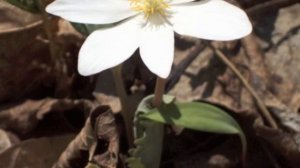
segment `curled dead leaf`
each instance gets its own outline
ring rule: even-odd
[[[90,116],[86,121],[85,125],[80,132],[76,137],[68,146],[62,154],[56,163],[52,168],[82,168],[90,162],[103,168],[116,168],[118,162],[119,144],[119,135],[116,124],[114,116],[111,110],[108,106],[99,106],[93,110]]]
[[[2,107],[0,110],[1,111],[0,116],[0,128],[1,128],[23,135],[28,133],[35,129],[38,123],[43,119],[45,115],[51,112],[60,112],[62,113],[69,110],[74,109],[79,109],[84,112],[88,114],[95,105],[92,101],[87,100],[83,100],[59,99],[46,98],[41,100],[28,100],[22,103],[18,104],[14,104],[9,107]]]

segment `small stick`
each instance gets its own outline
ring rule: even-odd
[[[275,11],[285,7],[290,6],[297,3],[300,3],[300,0],[271,0],[273,1],[268,1],[264,3],[261,3],[257,5],[250,8],[246,9],[247,14],[252,15],[258,15],[262,13],[266,13],[270,11]]]
[[[11,33],[15,33],[21,31],[23,31],[35,28],[40,26],[44,23],[43,22],[42,20],[37,20],[39,21],[36,21],[33,23],[27,25],[21,26],[23,27],[12,28],[8,30],[1,30],[0,35],[8,34]]]
[[[218,49],[214,48],[212,45],[208,45],[224,63],[233,71],[240,80],[245,87],[254,98],[254,99],[257,104],[259,109],[261,110],[262,114],[273,129],[278,129],[278,125],[277,124],[268,110],[264,103],[252,87],[239,71],[235,66],[225,55],[225,54]]]
[[[170,91],[177,83],[180,79],[180,78],[185,71],[190,65],[199,55],[207,46],[200,40],[198,40],[195,45],[191,50],[179,64],[174,68],[170,75],[169,79],[170,79],[167,84],[166,88],[166,92]]]

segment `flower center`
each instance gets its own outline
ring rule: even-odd
[[[166,9],[170,6],[164,1],[166,0],[128,0],[131,2],[131,6],[133,10],[144,13],[145,18],[150,18],[148,17],[154,14],[159,14],[163,16],[166,16]]]

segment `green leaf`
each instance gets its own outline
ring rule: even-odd
[[[129,151],[130,157],[125,161],[127,161],[130,168],[159,168],[160,163],[161,155],[163,140],[164,129],[163,124],[155,122],[148,120],[144,121],[142,120],[137,124],[139,128],[144,130],[142,137],[136,137],[134,142],[136,147],[134,149],[130,149]]]
[[[132,168],[145,168],[144,164],[142,163],[141,159],[135,158],[136,157],[131,157],[127,159],[126,162],[127,162],[129,167]]]
[[[142,117],[166,124],[171,124],[181,126],[192,129],[196,130],[216,133],[235,134],[239,133],[241,130],[237,122],[230,116],[222,110],[206,103],[192,102],[187,103],[175,103],[164,105],[159,108],[152,109],[150,112],[145,114],[140,117]]]
[[[135,147],[129,151],[131,157],[126,160],[130,168],[159,168],[162,148],[164,127],[163,124],[146,119],[140,117],[140,116],[149,112],[153,109],[151,102],[154,96],[152,95],[143,99],[139,105],[135,114],[135,123],[134,127],[135,139]],[[165,95],[163,98],[163,102],[166,104],[174,102],[174,97]]]
[[[29,12],[34,13],[41,13],[39,9],[39,6],[37,0],[5,0],[8,2],[13,5]]]
[[[152,108],[151,102],[154,96],[152,94],[141,101],[135,114],[135,142],[136,148],[131,149],[129,152],[131,156],[127,161],[130,168],[158,168],[159,166],[161,152],[162,148],[163,126],[161,123],[181,126],[187,128],[207,132],[229,134],[238,134],[242,143],[242,159],[244,163],[246,155],[247,145],[245,135],[237,122],[231,116],[221,109],[212,105],[207,103],[195,102],[182,103],[176,102],[173,96],[164,95],[163,100],[163,104],[158,108]]]
[[[86,35],[86,36],[90,34],[94,31],[99,29],[108,28],[113,26],[117,24],[118,23],[108,24],[102,24],[98,25],[92,24],[84,24],[71,22],[72,26],[79,32],[84,35]]]
[[[99,166],[93,163],[89,163],[84,167],[87,168],[101,168]]]
[[[161,107],[153,109],[147,113],[142,114],[140,117],[143,118],[163,123],[168,124],[180,126],[187,128],[196,130],[201,131],[216,133],[231,134],[239,134],[242,144],[242,153],[244,158],[246,154],[246,141],[245,136],[242,130],[237,122],[229,115],[221,109],[211,105],[207,103],[194,102],[182,103],[175,102],[168,104],[163,104]]]

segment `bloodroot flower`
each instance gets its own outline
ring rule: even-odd
[[[222,0],[202,0],[198,1],[190,0],[56,0],[45,9],[50,13],[61,17],[69,21],[88,24],[102,24],[119,23],[112,27],[97,30],[90,34],[80,49],[79,56],[78,69],[80,74],[85,76],[97,73],[117,65],[123,62],[131,56],[138,48],[142,59],[146,66],[155,74],[163,78],[167,78],[170,72],[174,56],[174,32],[180,34],[204,39],[225,41],[239,39],[249,34],[252,30],[252,26],[247,16],[244,11]]]

